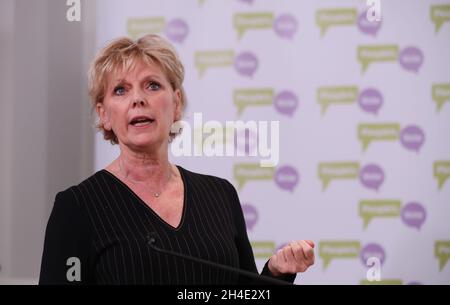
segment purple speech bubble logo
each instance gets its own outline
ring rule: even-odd
[[[402,129],[401,133],[400,138],[402,145],[407,149],[417,151],[418,153],[425,140],[425,135],[423,131],[420,127],[414,125],[410,125]]]
[[[243,153],[247,156],[251,155],[256,156],[256,150],[258,142],[258,140],[257,131],[255,131],[251,129],[245,128],[246,129],[241,129],[237,130],[235,140],[235,146],[239,152]]]
[[[360,108],[366,112],[370,113],[377,114],[383,103],[383,97],[379,90],[373,88],[369,88],[361,92],[359,96],[358,101]]]
[[[404,223],[408,226],[416,228],[420,230],[426,219],[426,210],[420,203],[412,202],[407,204],[402,208],[401,215],[401,217]]]
[[[299,181],[299,175],[296,169],[291,166],[283,166],[278,169],[275,174],[275,179],[276,183],[281,189],[286,190],[292,192]]]
[[[189,31],[189,28],[187,24],[184,20],[180,19],[175,19],[171,21],[170,21],[166,27],[165,31],[166,35],[169,39],[170,40],[179,43],[183,43],[183,42],[187,36]]]
[[[252,53],[248,52],[246,52],[239,54],[235,59],[235,68],[238,73],[244,76],[252,77],[258,67],[258,60],[256,56]]]
[[[386,255],[384,250],[379,244],[373,243],[369,243],[371,244],[367,244],[361,251],[360,254],[360,258],[364,266],[371,267],[366,265],[369,258],[374,257],[378,258],[382,266],[384,262],[386,257]]]
[[[374,21],[372,22],[368,20],[367,15],[367,11],[364,11],[359,15],[357,23],[359,30],[363,33],[369,35],[376,36],[381,27],[381,20],[379,21]]]
[[[423,63],[424,59],[424,56],[421,50],[415,47],[407,47],[400,52],[399,59],[400,65],[406,70],[412,71],[418,73],[420,68]]]
[[[382,169],[378,165],[374,164],[370,164],[363,167],[360,171],[360,181],[366,188],[373,189],[378,191],[380,187],[384,180],[384,173]]]
[[[256,208],[253,205],[249,204],[245,203],[247,204],[242,204],[242,210],[243,212],[246,225],[246,228],[250,230],[254,230],[253,229],[258,220],[258,212]]]
[[[295,110],[297,109],[299,102],[297,97],[293,92],[289,91],[281,91],[275,98],[274,105],[276,109],[279,113],[287,115],[292,117]]]
[[[292,39],[297,30],[298,24],[296,18],[293,16],[288,14],[285,14],[278,16],[274,23],[274,29],[277,35],[283,38]]]

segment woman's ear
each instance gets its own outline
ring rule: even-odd
[[[182,115],[182,111],[183,111],[182,107],[181,98],[181,91],[178,89],[176,89],[174,98],[175,97],[174,101],[175,105],[174,112],[174,121],[177,121],[181,119]]]
[[[100,121],[101,125],[105,130],[110,131],[111,131],[112,128],[110,122],[109,123],[109,118],[107,114],[107,112],[103,104],[104,103],[97,103],[96,107],[96,111]]]

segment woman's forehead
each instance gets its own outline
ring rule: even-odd
[[[124,64],[118,67],[112,71],[109,75],[108,79],[108,83],[115,83],[123,81],[138,80],[151,76],[162,80],[166,79],[164,73],[159,64],[155,62],[145,62],[142,60],[138,60],[128,63],[130,64]]]

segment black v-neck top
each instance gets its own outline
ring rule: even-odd
[[[57,194],[52,212],[47,225],[39,284],[167,284],[176,285],[227,284],[250,283],[250,279],[233,272],[223,270],[155,251],[148,244],[150,234],[156,234],[157,244],[160,248],[257,273],[253,252],[247,236],[244,218],[236,190],[226,179],[195,173],[178,166],[184,185],[184,200],[182,218],[177,228],[170,225],[161,218],[125,184],[107,170],[100,170],[79,184]],[[296,275],[284,275],[281,279],[293,282]],[[261,274],[271,276],[266,264]]]

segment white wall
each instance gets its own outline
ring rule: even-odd
[[[94,12],[91,6],[83,1],[82,23],[71,23],[66,20],[66,1],[50,0],[31,1],[23,0],[4,0],[0,11],[1,49],[0,89],[2,93],[0,118],[1,122],[0,199],[0,283],[34,283],[38,280],[45,228],[56,192],[80,181],[92,172],[92,132],[86,86],[86,76],[87,64],[92,56],[94,34],[90,14]]]

